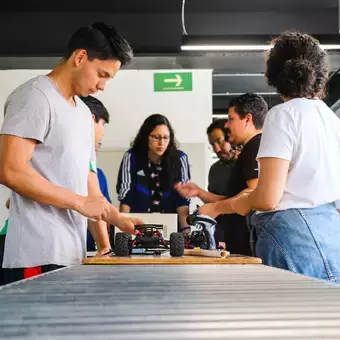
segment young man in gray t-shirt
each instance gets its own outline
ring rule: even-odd
[[[30,80],[13,91],[5,105],[5,115],[0,138],[0,182],[12,190],[8,231],[6,238],[2,273],[5,284],[62,266],[79,264],[86,255],[86,238],[87,218],[96,220],[98,229],[103,227],[102,220],[115,225],[123,231],[134,232],[134,224],[142,221],[126,218],[102,196],[96,174],[89,170],[89,163],[95,171],[94,129],[90,111],[78,96],[85,96],[104,89],[107,81],[115,76],[120,67],[130,61],[132,54],[130,46],[118,33],[114,28],[103,23],[96,23],[90,26],[79,28],[70,39],[67,52],[62,60],[51,73]]]

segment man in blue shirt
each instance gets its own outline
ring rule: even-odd
[[[104,135],[104,126],[109,123],[109,114],[107,110],[101,101],[91,95],[86,97],[81,97],[82,101],[88,106],[91,112],[94,123],[95,137],[95,149],[97,153],[101,145],[101,141]],[[96,168],[97,175],[100,187],[102,193],[109,202],[112,203],[109,195],[107,181],[105,175],[101,169],[97,168],[95,164],[90,164],[90,168]],[[87,251],[96,251],[96,245],[92,234],[98,231],[89,225],[87,236]],[[110,248],[109,238],[107,233],[107,237],[105,237],[107,244],[103,248]]]

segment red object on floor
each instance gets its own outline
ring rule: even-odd
[[[42,267],[40,266],[38,267],[24,268],[24,279],[30,278],[38,275],[42,274]]]

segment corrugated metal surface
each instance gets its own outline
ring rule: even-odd
[[[319,339],[340,339],[340,287],[260,265],[187,265],[165,266],[161,265],[135,266],[80,266],[66,269],[8,287],[0,289],[0,339],[146,339]]]

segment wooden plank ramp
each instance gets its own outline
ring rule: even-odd
[[[84,259],[83,262],[84,265],[136,265],[163,264],[172,265],[179,264],[177,265],[190,264],[261,264],[262,262],[260,258],[250,257],[238,255],[231,255],[224,258],[202,257],[198,256],[194,256],[172,257],[168,255],[164,254],[160,256],[134,255],[127,257],[118,257],[114,256],[108,257],[92,257]]]

